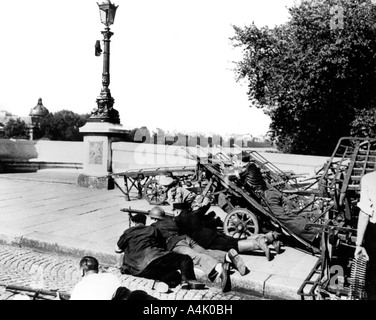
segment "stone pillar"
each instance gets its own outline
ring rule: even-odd
[[[30,127],[29,132],[30,136],[29,140],[34,140],[34,132],[33,127]]]
[[[83,173],[78,176],[78,185],[85,187],[100,189],[105,189],[109,190],[114,188],[114,181],[112,177],[107,176],[112,173],[112,153],[111,146],[112,142],[124,140],[125,134],[128,132],[119,124],[114,124],[107,122],[87,122],[84,126],[80,128],[80,132],[84,134],[84,148]]]

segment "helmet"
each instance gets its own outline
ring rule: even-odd
[[[163,208],[156,206],[151,209],[149,213],[149,217],[152,218],[161,220],[162,219],[165,217],[165,212]]]

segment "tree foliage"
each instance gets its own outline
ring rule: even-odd
[[[80,134],[79,129],[81,127],[85,124],[90,115],[88,114],[80,115],[68,110],[62,110],[55,113],[50,113],[40,121],[38,137],[51,140],[70,141],[82,141],[83,139],[82,134]]]
[[[376,6],[369,0],[304,0],[289,9],[290,17],[288,22],[274,28],[263,27],[259,28],[252,24],[243,28],[234,26],[235,35],[232,39],[234,46],[243,48],[243,59],[237,63],[236,72],[239,79],[245,79],[248,84],[248,95],[251,105],[263,109],[271,118],[270,133],[278,148],[284,152],[323,155],[330,155],[340,137],[350,135],[357,115],[374,107],[376,98]]]
[[[29,139],[30,136],[29,129],[28,125],[24,121],[19,118],[15,119],[9,119],[5,125],[4,128],[4,138],[9,139],[13,138],[14,139]]]
[[[351,135],[353,136],[376,137],[376,108],[371,108],[373,109],[365,110],[357,110],[355,119],[351,124]]]

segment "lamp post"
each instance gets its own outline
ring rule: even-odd
[[[101,32],[104,38],[103,40],[104,44],[103,59],[102,88],[100,94],[96,99],[97,107],[92,111],[88,122],[107,122],[115,124],[120,124],[120,120],[118,111],[113,108],[114,100],[111,95],[109,87],[110,81],[110,39],[113,34],[110,30],[109,26],[113,24],[117,7],[118,7],[110,2],[110,0],[107,1],[97,5],[99,6],[101,22],[106,26],[105,31]]]

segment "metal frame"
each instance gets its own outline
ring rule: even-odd
[[[184,166],[180,167],[160,167],[150,168],[132,169],[122,172],[117,173],[113,173],[108,176],[114,178],[114,183],[125,196],[126,201],[131,201],[130,196],[129,196],[132,189],[137,189],[138,197],[140,200],[143,196],[143,191],[145,186],[149,180],[157,176],[162,175],[167,172],[171,172],[175,175],[179,177],[184,177],[194,175],[196,171],[196,166]],[[124,189],[116,182],[116,178],[124,178]]]
[[[335,285],[331,284],[331,280],[334,275],[330,269],[340,261],[344,261],[342,266],[344,271],[349,270],[348,265],[353,263],[352,260],[351,250],[355,249],[355,245],[357,234],[357,223],[359,210],[356,205],[360,198],[360,182],[363,175],[370,172],[376,171],[376,138],[344,137],[339,140],[335,149],[331,157],[322,169],[322,173],[319,180],[319,190],[322,195],[333,198],[333,205],[329,208],[328,221],[324,224],[312,224],[312,226],[320,229],[323,240],[321,256],[321,270],[320,285],[316,295],[320,294],[337,299],[345,298],[349,297],[350,291],[347,281],[349,275],[345,273],[339,282]],[[309,284],[309,278],[308,276],[298,293],[302,294],[305,285]]]
[[[223,162],[223,152],[221,151],[221,157],[217,157],[214,155],[206,155],[206,157],[201,157],[192,153],[189,149],[185,149],[190,159],[196,159],[198,167],[198,171],[209,171],[212,176],[206,188],[202,194],[205,195],[208,193],[212,194],[214,193],[218,193],[217,188],[221,188],[220,193],[224,193],[232,195],[242,200],[245,205],[244,208],[250,210],[261,218],[268,218],[273,224],[278,226],[282,230],[289,235],[294,238],[306,248],[310,253],[315,254],[320,253],[320,250],[302,238],[293,233],[290,229],[282,224],[277,217],[275,217],[272,211],[263,199],[254,194],[250,195],[243,189],[230,180],[226,180],[221,172],[218,171],[215,167],[219,165],[230,165],[234,162],[227,162],[228,158],[226,160],[227,164]],[[312,205],[314,201],[310,201],[309,205]],[[269,187],[273,187],[272,186],[268,180]],[[307,194],[309,190],[305,190]],[[229,155],[230,158],[233,155]],[[288,189],[292,191],[292,188]]]

